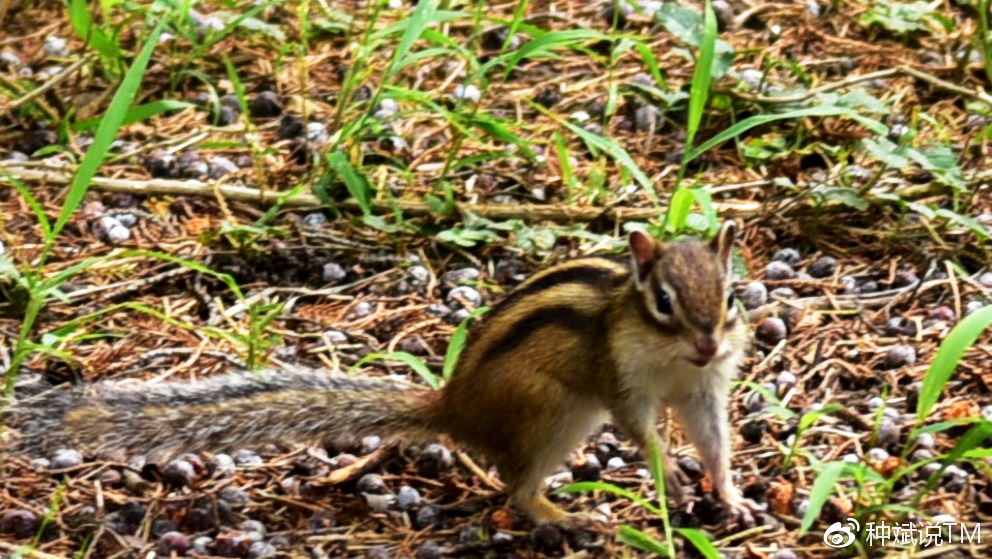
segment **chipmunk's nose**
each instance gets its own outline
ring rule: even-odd
[[[704,360],[707,362],[711,360],[716,354],[719,348],[719,344],[714,336],[701,336],[694,341],[694,347],[701,362]]]

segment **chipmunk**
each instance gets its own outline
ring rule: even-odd
[[[21,434],[12,447],[15,452],[37,453],[67,446],[97,455],[111,451],[175,453],[224,450],[266,442],[327,442],[347,433],[426,439],[445,434],[463,448],[479,452],[495,464],[513,501],[538,522],[565,520],[567,515],[541,493],[543,479],[609,415],[645,451],[650,447],[660,406],[671,407],[712,477],[715,490],[735,508],[744,503],[729,474],[728,385],[742,359],[747,337],[730,289],[732,246],[737,228],[729,221],[709,244],[690,239],[661,245],[643,231],[630,234],[630,264],[596,257],[573,260],[534,275],[515,289],[470,329],[467,342],[452,378],[440,391],[378,379],[299,370],[223,375],[198,382],[122,385],[99,382],[91,391],[54,392],[18,403],[8,410]],[[677,468],[663,448],[670,488],[677,488]]]

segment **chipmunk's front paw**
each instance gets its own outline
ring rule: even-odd
[[[578,529],[586,529],[594,531],[610,527],[610,521],[602,515],[586,511],[582,511],[575,513],[569,513],[564,523],[565,527],[571,530]]]
[[[767,505],[762,505],[757,503],[751,499],[745,498],[737,488],[728,484],[720,491],[720,495],[727,509],[727,514],[726,521],[729,523],[740,523],[749,524],[753,523],[753,515],[757,513],[762,513],[767,511]],[[751,522],[746,522],[746,519],[751,518]]]
[[[685,494],[684,485],[689,484],[691,481],[687,474],[680,467],[675,460],[670,457],[666,457],[665,466],[665,491],[667,496],[672,498],[675,502],[680,504],[685,501]]]
[[[573,513],[567,512],[558,507],[543,495],[536,495],[527,501],[524,507],[535,524],[553,524],[567,530],[603,528],[609,524],[608,520],[597,514],[585,511]]]

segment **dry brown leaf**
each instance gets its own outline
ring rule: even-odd
[[[891,456],[881,463],[880,473],[886,478],[890,478],[901,465],[902,461],[898,456]]]
[[[197,236],[212,229],[212,218],[208,216],[206,217],[198,217],[187,220],[184,225],[188,233],[193,236]]]
[[[830,499],[830,501],[842,514],[846,515],[850,515],[853,509],[852,501],[846,497],[842,496],[837,496]]]
[[[769,556],[758,549],[750,542],[746,542],[745,546],[747,553],[747,557],[750,559],[768,559]]]
[[[503,507],[493,512],[490,522],[493,528],[500,530],[512,530],[514,521],[513,513]]]
[[[712,479],[707,473],[700,481],[700,486],[704,493],[709,493],[713,491],[713,484]]]
[[[977,417],[980,415],[980,408],[978,404],[973,401],[964,400],[960,400],[951,404],[945,413],[945,419],[948,420]]]
[[[781,479],[782,480],[772,486],[769,492],[769,500],[774,511],[780,514],[792,514],[793,510],[793,499],[795,492],[795,488],[793,484],[785,479]]]

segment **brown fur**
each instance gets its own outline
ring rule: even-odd
[[[724,338],[724,328],[736,329],[730,347],[742,348],[745,340],[735,322],[727,320],[727,252],[692,241],[656,247],[651,240],[641,240],[641,249],[655,252],[634,265],[649,266],[643,281],[662,279],[675,289],[685,323],[659,324],[645,308],[654,303],[638,289],[629,269],[607,260],[587,261],[611,272],[613,280],[600,283],[566,283],[552,285],[493,315],[472,335],[451,382],[442,393],[440,411],[445,430],[461,445],[477,449],[494,462],[519,502],[531,504],[544,476],[596,422],[601,412],[610,412],[641,446],[648,446],[652,435],[644,421],[653,421],[653,415],[633,417],[627,415],[628,403],[643,397],[642,383],[681,387],[664,375],[694,374],[676,372],[683,365],[670,358],[678,352],[680,338],[694,339],[700,330]],[[563,307],[573,309],[583,320],[536,322],[536,328],[522,333],[517,330],[535,323],[526,319],[532,312]],[[506,339],[506,332],[515,332],[512,351],[496,353],[491,345]],[[643,362],[645,371],[629,371],[617,354],[628,355],[633,363]],[[651,354],[659,355],[671,370],[656,370]],[[547,504],[538,500],[536,514],[549,514]],[[541,281],[541,274],[522,286]],[[729,369],[735,368],[738,357],[734,357]],[[562,273],[557,267],[545,274]],[[643,374],[645,379],[629,378]]]
[[[676,408],[724,498],[733,499],[733,486],[728,484],[729,436],[726,424],[726,390],[744,348],[744,326],[727,314],[726,295],[732,228],[727,228],[710,247],[692,240],[660,246],[640,232],[632,235],[633,267],[603,258],[576,260],[540,273],[526,281],[473,328],[452,380],[439,393],[368,379],[306,371],[270,372],[259,378],[237,373],[200,382],[124,387],[104,384],[87,393],[56,393],[20,403],[13,410],[14,424],[22,430],[17,450],[35,452],[73,444],[92,452],[121,450],[179,452],[229,449],[243,444],[292,440],[325,441],[343,433],[376,433],[384,436],[448,434],[460,445],[482,452],[497,466],[515,500],[540,520],[559,520],[563,515],[540,494],[541,481],[608,414],[643,448],[651,443],[658,407],[664,403]],[[703,335],[722,348],[708,363],[694,366],[694,345]],[[658,289],[674,291],[671,314],[658,313]]]
[[[682,243],[666,248],[658,261],[659,276],[673,287],[688,319],[691,324],[700,331],[712,332],[721,324],[725,311],[724,306],[727,296],[722,263],[716,260],[708,248],[698,243]]]

